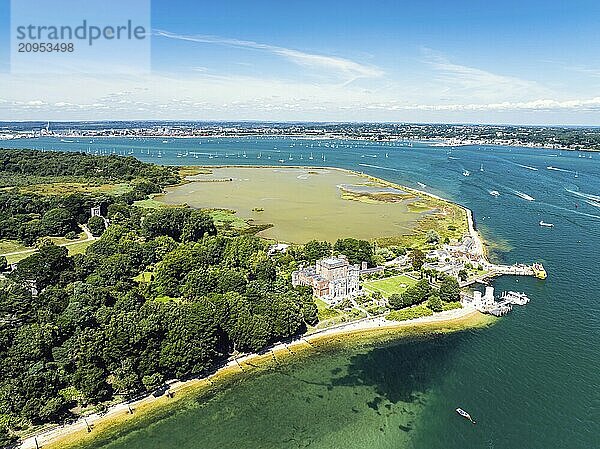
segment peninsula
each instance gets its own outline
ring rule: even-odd
[[[2,358],[3,387],[14,393],[2,399],[6,413],[4,440],[25,439],[25,447],[65,445],[73,435],[93,437],[116,417],[141,413],[151,395],[169,397],[181,387],[209,382],[243,363],[262,360],[256,353],[288,351],[291,355],[302,346],[343,334],[369,336],[371,332],[422,329],[437,332],[487,322],[476,310],[490,311],[490,298],[479,301],[461,288],[489,276],[508,273],[488,262],[469,210],[436,196],[356,172],[332,168],[270,167],[163,167],[115,156],[8,150],[3,152],[3,244],[13,257],[17,245],[29,245],[20,258],[2,266],[2,321],[9,339]],[[74,250],[56,244],[58,239],[78,238],[75,229],[85,229],[93,234]],[[41,374],[47,380],[42,389],[25,389],[23,385],[38,381]],[[81,165],[98,174],[93,180],[79,175]],[[42,363],[42,372],[32,372],[29,367]]]

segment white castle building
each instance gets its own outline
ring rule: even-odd
[[[358,295],[360,291],[359,281],[361,269],[359,265],[351,265],[345,255],[318,260],[315,266],[297,270],[292,273],[292,283],[294,286],[303,285],[312,287],[314,295],[330,304],[336,304],[344,299],[354,297]]]

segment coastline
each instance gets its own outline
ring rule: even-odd
[[[182,381],[172,380],[167,382],[175,397],[170,399],[165,396],[155,397],[150,393],[137,400],[121,402],[112,406],[103,415],[93,414],[82,417],[74,423],[38,432],[22,441],[18,447],[24,449],[77,447],[76,445],[91,441],[104,431],[111,431],[128,423],[132,424],[155,410],[175,404],[188,393],[194,393],[213,387],[214,383],[242,374],[257,367],[257,363],[270,362],[274,359],[296,355],[302,351],[310,351],[315,344],[330,344],[336,341],[356,338],[362,341],[383,336],[391,338],[401,338],[423,331],[441,332],[459,330],[490,322],[491,318],[470,307],[440,312],[430,316],[400,322],[390,321],[382,317],[370,317],[342,324],[305,334],[288,343],[277,343],[258,353],[245,354],[239,357],[229,359],[227,363],[210,375]],[[228,168],[249,168],[331,170],[346,172],[369,180],[448,203],[461,208],[466,214],[469,234],[473,237],[478,249],[485,258],[483,241],[475,227],[472,211],[466,207],[436,195],[389,181],[361,172],[349,169],[334,167],[281,166],[264,165],[216,165],[212,166],[192,166],[201,169]],[[135,411],[132,415],[129,411],[130,407]],[[94,428],[89,433],[88,426]],[[192,182],[186,177],[185,182]]]
[[[17,141],[21,139],[35,139],[41,137],[52,137],[58,139],[71,139],[75,138],[86,139],[112,139],[116,138],[133,139],[171,139],[175,140],[196,139],[220,139],[231,138],[235,139],[248,138],[263,138],[267,139],[284,138],[313,141],[318,140],[345,140],[363,142],[388,143],[424,143],[433,147],[447,148],[471,146],[484,146],[517,147],[532,149],[576,152],[599,153],[600,149],[586,148],[574,148],[554,146],[554,144],[541,145],[528,142],[496,142],[483,139],[468,139],[462,140],[454,138],[445,138],[441,137],[409,139],[402,137],[396,137],[383,140],[368,137],[327,134],[323,135],[308,135],[288,133],[280,134],[263,134],[259,133],[237,134],[180,135],[160,134],[143,135],[137,134],[103,135],[90,135],[60,134],[49,136],[26,136],[0,137],[0,141]]]
[[[34,449],[41,447],[51,449],[68,448],[91,442],[105,432],[117,431],[124,425],[134,425],[139,421],[163,409],[174,406],[191,394],[198,394],[213,387],[219,389],[219,383],[234,379],[241,375],[251,375],[273,362],[315,350],[315,347],[325,346],[356,339],[363,341],[386,339],[397,339],[425,332],[449,332],[487,325],[494,320],[472,308],[463,308],[437,313],[431,316],[399,322],[389,321],[381,317],[364,319],[342,324],[301,336],[288,343],[278,343],[269,347],[258,353],[247,354],[230,360],[222,367],[210,375],[182,381],[177,380],[168,382],[174,398],[167,398],[164,394],[158,397],[148,394],[138,400],[122,402],[111,407],[103,415],[93,414],[81,418],[74,423],[40,432],[25,439],[18,447],[22,449]],[[135,411],[132,415],[129,411],[130,407]],[[88,433],[88,426],[93,429]]]

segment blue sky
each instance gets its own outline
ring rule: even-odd
[[[111,75],[73,74],[66,76],[9,74],[9,0],[0,1],[0,120],[43,119],[57,120],[134,119],[388,121],[553,124],[600,124],[600,3],[591,1],[410,1],[260,1],[229,1],[153,0],[152,5],[152,72],[147,74],[120,73]]]

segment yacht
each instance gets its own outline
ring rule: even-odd
[[[550,223],[547,223],[543,221],[540,221],[539,224],[539,226],[543,227],[547,227],[552,228],[554,227],[554,224]]]

